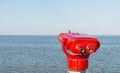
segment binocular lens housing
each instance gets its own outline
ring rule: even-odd
[[[74,33],[68,32],[70,33],[60,33],[62,34],[58,35],[58,38],[62,45],[62,49],[63,51],[66,55],[68,62],[68,68],[71,70],[79,71],[84,70],[88,68],[88,59],[91,54],[95,53],[100,46],[100,45],[99,41],[95,38],[85,34]],[[67,51],[69,50],[70,52]],[[70,53],[71,52],[73,53]]]

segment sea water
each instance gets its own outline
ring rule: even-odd
[[[57,36],[16,36],[2,35],[4,36],[0,36],[0,73],[67,73],[67,64],[66,57],[62,51],[60,42],[58,41]],[[101,42],[101,46],[97,51],[97,52],[90,56],[89,61],[89,68],[85,71],[88,73],[120,73],[120,36],[94,36]]]

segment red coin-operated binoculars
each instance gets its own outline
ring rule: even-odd
[[[65,54],[67,58],[69,71],[67,72],[70,73],[85,73],[85,72],[88,67],[88,59],[91,54],[95,53],[100,46],[100,45],[99,41],[95,38],[91,36],[85,34],[73,33],[70,32],[70,31],[67,33],[62,33],[58,35],[58,38],[62,45],[62,49]]]

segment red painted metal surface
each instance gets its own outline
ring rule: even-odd
[[[62,45],[62,49],[66,55],[68,63],[68,67],[70,70],[79,71],[86,70],[88,67],[88,59],[90,55],[91,54],[97,51],[97,50],[100,46],[100,44],[98,40],[94,37],[84,34],[75,33],[71,33],[70,31],[67,33],[62,33],[58,35],[58,38]]]

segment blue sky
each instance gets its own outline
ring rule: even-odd
[[[0,35],[56,35],[60,33],[61,32],[67,32],[69,29],[74,32],[85,33],[92,35],[120,35],[120,0],[0,0]]]

